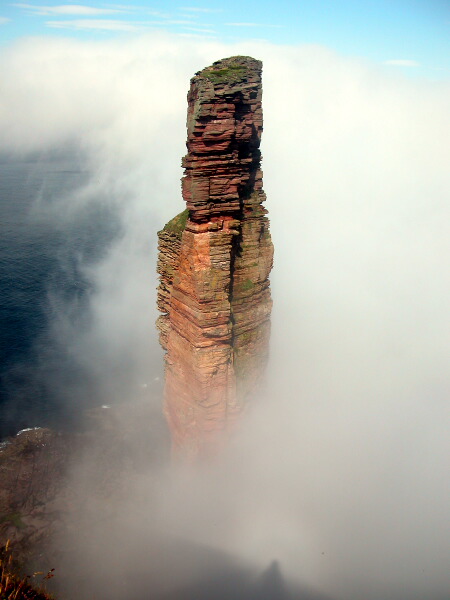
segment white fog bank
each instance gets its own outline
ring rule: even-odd
[[[91,203],[103,203],[119,217],[122,232],[103,259],[84,268],[94,287],[84,327],[71,320],[70,310],[57,315],[54,333],[98,380],[99,404],[129,385],[137,387],[161,370],[162,357],[155,332],[156,233],[168,219],[182,210],[180,160],[185,151],[186,96],[191,75],[215,60],[235,54],[250,54],[263,61],[264,134],[262,143],[264,182],[275,250],[271,360],[265,397],[256,403],[230,450],[213,473],[195,475],[188,485],[169,486],[158,494],[169,532],[266,567],[275,558],[285,574],[331,596],[348,600],[443,599],[450,589],[448,558],[450,554],[448,460],[450,455],[449,416],[449,244],[450,181],[448,163],[450,84],[406,79],[389,70],[315,46],[283,47],[258,42],[235,46],[197,42],[161,35],[126,41],[89,43],[58,39],[27,39],[2,50],[0,61],[0,151],[17,155],[42,152],[68,145],[76,149],[90,174],[88,185],[54,206],[48,218],[77,220]]]

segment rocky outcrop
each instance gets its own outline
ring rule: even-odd
[[[220,442],[240,414],[262,378],[268,354],[271,302],[268,276],[272,266],[273,250],[265,208],[259,148],[262,130],[261,83],[261,62],[249,57],[238,56],[218,61],[192,77],[188,98],[187,133],[187,154],[183,160],[185,173],[181,184],[187,209],[169,222],[159,234],[159,256],[157,269],[160,276],[158,307],[162,314],[157,321],[161,343],[166,352],[166,369],[164,410],[171,432],[175,452],[189,459],[210,453]]]

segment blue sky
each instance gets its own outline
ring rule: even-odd
[[[114,36],[135,36],[161,29],[183,36],[195,36],[230,42],[252,39],[262,39],[279,44],[299,44],[308,43],[325,45],[345,55],[358,56],[416,75],[440,79],[450,77],[450,3],[446,0],[325,0],[312,0],[305,2],[288,0],[268,1],[249,1],[229,0],[225,3],[213,3],[209,1],[134,1],[130,3],[111,3],[94,1],[77,4],[51,0],[40,2],[10,2],[3,0],[0,4],[0,40],[4,44],[24,35],[67,36],[83,39],[103,39]]]

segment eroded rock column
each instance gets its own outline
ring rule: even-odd
[[[160,276],[158,295],[160,341],[166,352],[164,411],[171,431],[175,454],[188,459],[210,454],[220,445],[261,382],[268,356],[271,302],[268,276],[272,267],[273,251],[265,209],[259,146],[262,132],[261,81],[261,62],[249,57],[239,56],[221,60],[197,73],[192,79],[188,95],[187,138],[187,154],[183,160],[185,172],[182,182],[183,197],[187,206],[185,211],[170,221],[159,234],[158,272]]]

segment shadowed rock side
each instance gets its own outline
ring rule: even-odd
[[[261,84],[262,63],[252,58],[239,56],[218,61],[192,77],[188,100],[187,131],[187,154],[183,160],[185,174],[182,180],[183,197],[188,208],[169,222],[159,234],[159,256],[157,269],[160,276],[158,307],[163,314],[157,321],[162,346],[166,351],[165,412],[172,435],[175,453],[189,459],[211,452],[239,415],[260,381],[267,361],[270,324],[271,301],[268,276],[272,267],[273,250],[265,208],[259,147],[262,129]]]

